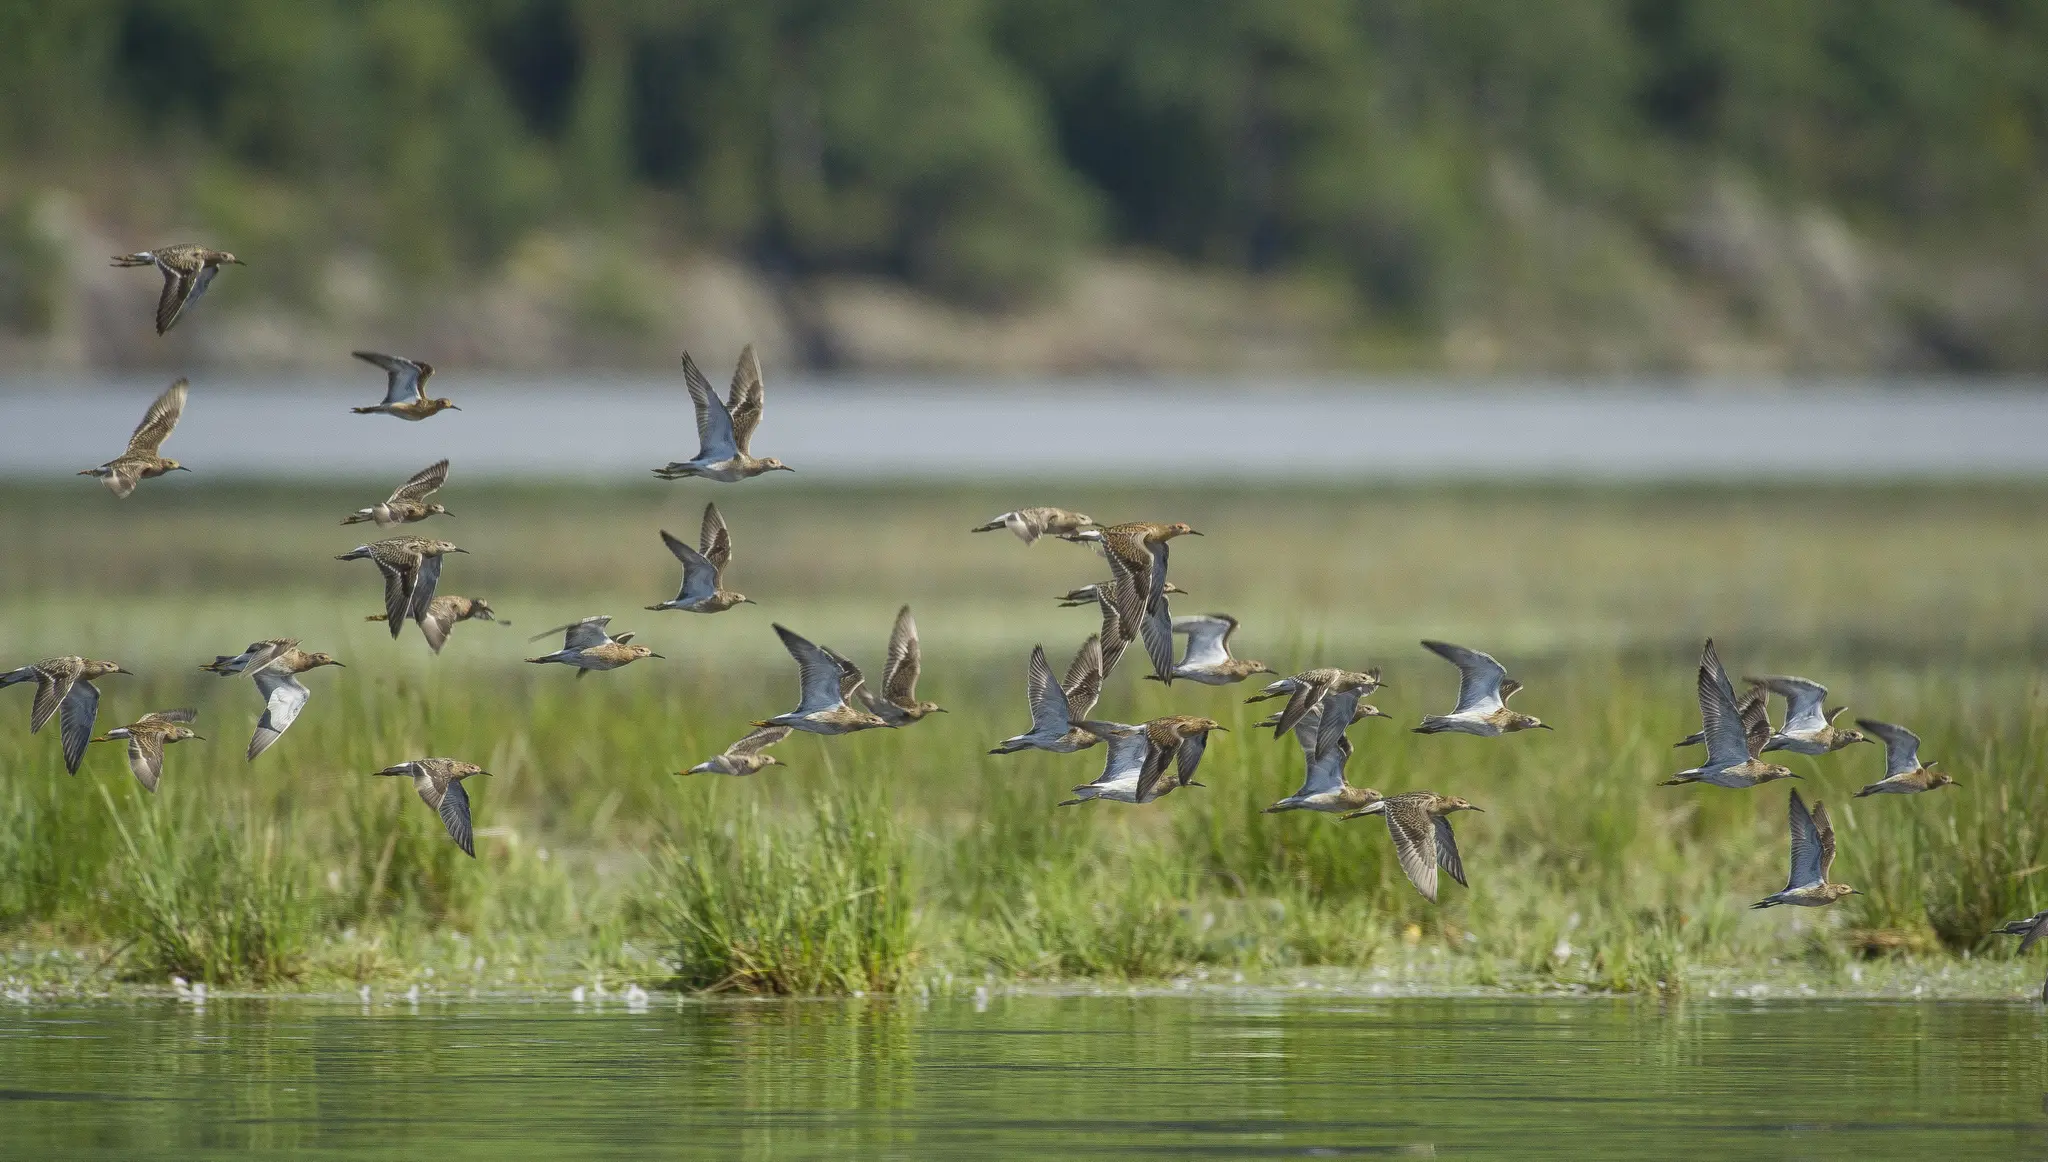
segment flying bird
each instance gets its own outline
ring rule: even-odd
[[[1031,507],[1005,513],[969,531],[976,533],[997,531],[1007,528],[1028,546],[1047,533],[1062,535],[1096,529],[1097,522],[1087,515],[1053,507]]]
[[[988,753],[997,755],[1013,753],[1025,749],[1038,749],[1058,753],[1071,753],[1096,745],[1102,738],[1080,725],[1097,701],[1103,681],[1103,660],[1098,636],[1091,635],[1077,652],[1063,681],[1056,683],[1042,646],[1034,646],[1028,669],[1027,696],[1033,724],[1027,732],[1006,739]]]
[[[817,645],[777,623],[773,627],[799,668],[800,700],[796,709],[752,724],[756,727],[785,726],[820,735],[835,735],[888,726],[888,721],[862,707],[863,674],[855,664],[827,648]]]
[[[1892,723],[1869,719],[1857,719],[1858,726],[1884,742],[1886,749],[1886,777],[1857,791],[1856,798],[1879,794],[1912,794],[1959,784],[1946,772],[1938,769],[1939,762],[1922,763],[1918,756],[1920,740],[1912,731]]]
[[[1304,782],[1295,792],[1265,808],[1264,813],[1279,813],[1294,810],[1305,810],[1342,814],[1360,810],[1384,798],[1376,789],[1351,786],[1343,773],[1354,750],[1348,740],[1340,734],[1333,744],[1322,748],[1319,754],[1322,706],[1310,711],[1294,729],[1302,748],[1305,767]]]
[[[1828,905],[1847,895],[1860,893],[1851,886],[1827,882],[1836,851],[1835,836],[1823,803],[1817,800],[1810,812],[1795,788],[1789,796],[1788,815],[1791,844],[1790,875],[1784,889],[1752,905],[1753,910],[1782,905],[1815,907]]]
[[[677,774],[715,773],[736,776],[751,776],[771,765],[787,765],[778,758],[767,753],[767,748],[786,739],[793,729],[786,726],[771,726],[756,729],[733,743],[717,756]]]
[[[93,738],[93,742],[126,740],[128,760],[133,774],[145,790],[154,793],[159,783],[166,745],[192,739],[205,740],[186,725],[196,720],[197,711],[188,708],[153,712],[129,725],[112,729],[104,735]]]
[[[460,622],[473,619],[493,622],[501,626],[510,627],[512,623],[497,617],[486,599],[448,595],[433,597],[424,610],[416,613],[414,619],[433,651],[438,654],[442,649],[453,627]],[[389,622],[388,614],[367,615],[365,621]]]
[[[387,375],[387,392],[383,401],[375,405],[351,408],[353,414],[385,414],[413,422],[424,420],[444,410],[462,410],[448,398],[428,398],[425,393],[425,385],[434,373],[433,365],[425,362],[368,351],[354,351],[352,356],[383,369]]]
[[[721,401],[688,352],[682,357],[686,385],[693,403],[700,446],[697,456],[653,470],[656,476],[669,480],[697,477],[730,484],[776,470],[795,471],[774,457],[754,458],[749,451],[750,440],[760,422],[765,404],[765,390],[760,365],[751,344],[743,348],[726,401]]]
[[[66,655],[0,674],[0,688],[33,680],[37,686],[30,717],[31,734],[37,733],[61,708],[60,737],[67,771],[75,776],[93,731],[100,695],[93,681],[112,674],[132,674],[117,663]]]
[[[732,542],[729,528],[714,504],[707,504],[701,521],[700,546],[695,548],[665,530],[660,530],[664,543],[683,566],[683,578],[676,598],[646,607],[650,611],[677,610],[700,613],[719,613],[742,603],[754,603],[743,593],[722,588],[722,576],[730,560]]]
[[[557,633],[564,634],[564,648],[545,655],[525,659],[530,663],[558,663],[575,667],[579,680],[591,671],[610,671],[647,657],[664,658],[649,647],[629,644],[635,635],[632,631],[611,636],[607,630],[611,615],[596,615],[537,633],[528,641],[537,641]]]
[[[1858,742],[1871,741],[1858,731],[1833,727],[1833,721],[1847,708],[1843,707],[1825,708],[1827,688],[1808,679],[1791,676],[1771,676],[1762,678],[1744,678],[1745,682],[1760,683],[1771,692],[1785,698],[1787,704],[1784,722],[1762,749],[1766,752],[1784,750],[1806,755],[1823,755]]]
[[[1280,679],[1267,685],[1260,693],[1244,700],[1248,704],[1285,696],[1290,700],[1272,723],[1276,738],[1282,738],[1299,723],[1309,710],[1319,706],[1330,693],[1356,694],[1361,699],[1387,684],[1380,680],[1380,671],[1377,667],[1357,672],[1333,668],[1318,668]],[[1339,718],[1347,726],[1351,720],[1352,710],[1347,709]]]
[[[1420,893],[1432,903],[1437,902],[1439,867],[1463,887],[1468,885],[1448,815],[1462,810],[1483,811],[1461,797],[1447,797],[1427,791],[1414,791],[1387,797],[1343,816],[1346,820],[1367,814],[1383,814],[1403,872]]]
[[[132,494],[141,480],[158,477],[172,471],[191,471],[178,461],[161,457],[159,451],[162,444],[174,430],[180,418],[188,396],[188,380],[180,378],[168,387],[152,404],[132,434],[127,448],[121,455],[99,467],[80,471],[77,475],[97,477],[117,498],[125,498]]]
[[[468,552],[448,542],[415,536],[400,536],[366,544],[334,558],[343,561],[369,559],[376,565],[385,580],[385,617],[393,639],[397,638],[405,621],[417,617],[432,606],[445,554]]]
[[[1170,677],[1216,686],[1240,682],[1255,674],[1273,673],[1272,668],[1264,662],[1239,659],[1231,654],[1228,641],[1240,623],[1226,613],[1171,618],[1170,633],[1189,637],[1187,647],[1179,663],[1171,668]],[[1146,677],[1166,681],[1155,674]]]
[[[433,515],[451,515],[441,503],[428,503],[428,498],[445,484],[450,461],[443,459],[417,473],[393,491],[387,500],[356,511],[340,523],[346,526],[372,520],[381,527],[421,521]]]
[[[380,776],[411,777],[419,797],[439,815],[450,838],[469,856],[475,857],[470,801],[461,781],[473,776],[491,774],[475,764],[447,758],[424,758],[399,763],[374,773]]]
[[[859,693],[861,705],[891,727],[902,727],[918,721],[932,713],[945,713],[945,709],[934,701],[918,701],[915,690],[921,671],[921,649],[917,629],[909,606],[905,605],[898,612],[887,647],[881,692],[877,693],[862,686]]]
[[[186,309],[202,297],[223,264],[246,265],[233,254],[189,243],[185,243],[114,257],[111,265],[118,267],[155,266],[162,274],[164,283],[155,315],[156,334],[163,335],[177,323]]]
[[[1775,780],[1800,777],[1784,766],[1764,762],[1758,757],[1769,737],[1769,725],[1759,713],[1746,724],[1743,720],[1730,682],[1710,639],[1705,644],[1697,675],[1697,688],[1708,758],[1701,766],[1677,773],[1659,785],[1672,786],[1698,782],[1734,789],[1744,789]]]
[[[298,679],[299,675],[324,666],[344,666],[328,653],[301,651],[294,645],[262,663],[245,668],[264,702],[264,710],[252,735],[246,757],[250,762],[275,743],[297,718],[310,696],[310,691]]]
[[[1511,687],[1504,667],[1489,654],[1444,642],[1425,640],[1420,644],[1459,668],[1460,688],[1455,709],[1449,715],[1427,715],[1413,732],[1425,734],[1452,732],[1489,737],[1530,729],[1553,729],[1535,717],[1511,710],[1506,705],[1506,699],[1521,688],[1518,682]]]

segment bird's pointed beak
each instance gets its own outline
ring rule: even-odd
[[[180,465],[174,470],[190,472],[193,471],[188,467]]]
[[[1537,727],[1542,729],[1554,731],[1556,729],[1548,723],[1537,723]]]
[[[451,550],[453,552],[467,555],[469,551],[462,548],[458,547]]]
[[[794,467],[786,465],[782,465],[778,470],[787,471],[793,473],[797,471]]]
[[[1485,809],[1475,805],[1469,807],[1470,810],[1478,812],[1485,813]]]
[[[448,410],[463,410],[458,406],[450,402],[447,406]]]
[[[487,777],[492,777],[494,773],[487,771],[478,771],[477,774]]]
[[[1230,732],[1230,728],[1221,726],[1216,726],[1212,730],[1226,732]]]
[[[658,653],[650,652],[649,657],[652,658],[656,658],[666,660],[665,655],[663,655]]]
[[[117,667],[114,672],[120,674],[133,676],[133,672],[128,670],[124,667]]]
[[[190,740],[203,741],[207,741],[206,737],[195,734],[190,736]]]
[[[338,668],[347,668],[346,664],[335,661],[330,663],[332,665]]]

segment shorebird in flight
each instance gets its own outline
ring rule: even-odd
[[[719,613],[742,603],[754,603],[745,594],[722,588],[722,576],[730,560],[732,540],[729,528],[714,504],[706,504],[700,527],[700,546],[695,548],[665,530],[660,530],[664,543],[683,566],[683,578],[676,598],[645,607],[651,611],[677,610],[700,613]]]
[[[1860,893],[1849,885],[1827,882],[1836,851],[1835,836],[1823,803],[1817,800],[1810,812],[1795,788],[1789,798],[1788,815],[1791,845],[1790,873],[1784,889],[1750,906],[1755,910],[1781,905],[1812,907],[1828,905],[1847,895]]]
[[[1097,522],[1087,515],[1053,507],[1031,507],[1005,513],[984,524],[969,530],[975,533],[997,531],[1007,528],[1028,546],[1045,534],[1063,535],[1096,529]]]
[[[469,856],[475,857],[470,801],[461,781],[473,776],[491,774],[475,764],[447,758],[424,758],[400,763],[373,773],[380,776],[410,777],[420,798],[439,815],[450,838]]]
[[[1959,784],[1946,772],[1938,769],[1939,762],[1923,763],[1918,756],[1920,738],[1903,726],[1871,719],[1857,719],[1858,726],[1884,742],[1886,749],[1886,777],[1857,791],[1856,798],[1879,794],[1912,794]]]
[[[118,267],[155,266],[162,274],[164,283],[155,315],[156,334],[163,335],[177,323],[186,309],[202,297],[223,264],[244,265],[243,261],[232,254],[189,243],[185,243],[114,257],[111,265]]]
[[[158,477],[172,471],[191,471],[176,460],[163,458],[159,454],[161,445],[177,426],[188,396],[188,381],[181,377],[156,398],[133,433],[127,448],[121,455],[99,467],[80,471],[78,475],[97,477],[116,497],[125,498],[132,494],[141,480]]]
[[[1343,816],[1346,820],[1367,814],[1383,814],[1404,873],[1420,893],[1432,903],[1437,902],[1439,867],[1463,887],[1468,885],[1448,815],[1463,810],[1482,811],[1461,797],[1446,797],[1427,791],[1414,791],[1387,797]]]
[[[381,527],[421,521],[433,515],[451,515],[441,503],[428,503],[428,498],[445,484],[450,461],[443,459],[417,473],[392,492],[387,500],[356,511],[340,523],[347,525],[373,521]]]
[[[156,791],[161,775],[165,746],[187,740],[205,740],[186,725],[196,720],[197,710],[187,708],[153,712],[126,726],[116,728],[90,741],[99,742],[126,740],[128,760],[134,776],[144,789],[152,793]]]
[[[1530,729],[1553,729],[1535,717],[1508,709],[1505,701],[1522,687],[1508,678],[1504,667],[1489,654],[1445,642],[1425,640],[1420,644],[1459,668],[1460,688],[1455,709],[1448,715],[1427,715],[1413,732],[1425,734],[1452,732],[1489,737]]]
[[[433,365],[425,362],[368,351],[354,351],[353,356],[383,369],[387,375],[387,395],[380,404],[350,409],[355,414],[385,414],[416,422],[430,417],[444,410],[462,410],[448,398],[428,398],[425,393],[425,385],[434,373]]]
[[[1800,777],[1784,766],[1764,762],[1758,757],[1769,737],[1769,726],[1760,712],[1745,724],[1726,673],[1710,639],[1705,644],[1697,675],[1697,688],[1708,755],[1703,765],[1678,773],[1659,785],[1670,786],[1699,782],[1740,790],[1779,779]]]
[[[799,668],[800,700],[796,709],[752,724],[756,727],[785,726],[820,735],[835,735],[888,726],[889,722],[862,707],[863,674],[854,663],[829,649],[813,643],[777,623],[773,627]]]
[[[760,366],[752,345],[743,348],[726,401],[721,401],[688,352],[682,357],[686,385],[693,403],[700,446],[697,455],[688,461],[674,462],[652,471],[663,479],[701,478],[730,484],[776,470],[795,471],[774,457],[754,458],[749,451],[750,440],[760,422],[765,404],[765,390]]]
[[[31,710],[31,734],[37,733],[61,708],[60,737],[67,771],[75,775],[92,735],[100,696],[94,681],[111,674],[132,674],[116,662],[65,656],[0,673],[0,688],[33,680],[37,686]]]

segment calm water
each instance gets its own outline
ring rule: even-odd
[[[809,476],[1145,475],[1187,470],[1230,478],[1559,476],[1635,480],[1725,478],[1733,474],[1829,478],[2040,475],[2048,472],[2048,391],[2040,382],[1704,386],[1646,382],[1580,386],[1530,382],[1380,384],[1331,381],[776,381],[753,451],[787,460]],[[519,474],[648,480],[647,468],[696,453],[692,415],[680,378],[545,382],[446,373],[433,381],[463,408],[418,424],[347,413],[348,406],[379,399],[381,377],[250,381],[196,376],[189,406],[166,452],[209,476],[403,475],[446,455],[462,474]],[[58,477],[113,457],[166,378],[102,382],[0,376],[0,475]]]
[[[646,1012],[554,1001],[373,1006],[279,1000],[0,1009],[0,1156],[47,1158],[306,1156],[415,1158],[1148,1156],[1261,1157],[1414,1154],[1534,1157],[2048,1157],[2048,1021],[2037,1006],[1997,1003],[1535,1001],[1531,1000],[1037,996],[973,1003],[677,1003],[660,996]]]

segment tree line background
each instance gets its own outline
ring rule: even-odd
[[[649,253],[716,250],[780,280],[847,274],[884,278],[969,310],[1000,313],[1046,299],[1088,255],[1142,252],[1197,270],[1308,280],[1338,296],[1359,332],[1434,344],[1467,319],[1600,317],[1638,269],[1678,292],[1675,327],[1694,287],[1734,324],[1839,333],[1830,310],[1884,323],[1867,365],[1975,369],[2033,368],[2048,360],[2039,274],[2048,266],[2048,4],[2005,0],[370,0],[0,0],[0,321],[29,332],[46,304],[31,207],[54,187],[113,224],[204,223],[217,245],[266,255],[254,283],[286,302],[309,299],[318,257],[343,247],[372,254],[414,292],[487,273],[538,231],[620,238]],[[1773,252],[1806,246],[1823,288],[1778,293]],[[1833,275],[1827,237],[1852,240]]]

